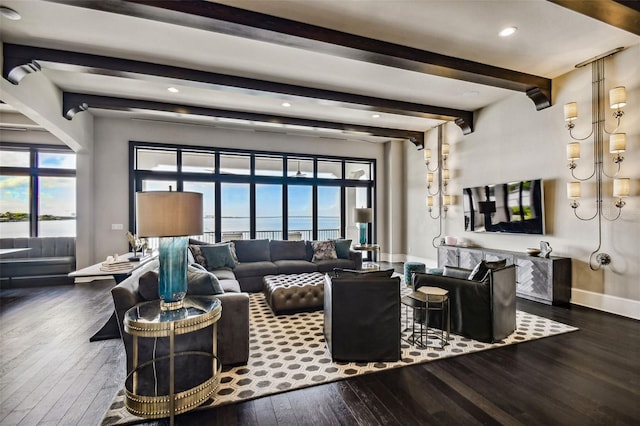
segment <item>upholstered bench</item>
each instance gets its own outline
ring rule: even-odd
[[[264,289],[264,293],[267,301],[273,312],[277,314],[286,312],[291,313],[301,311],[309,311],[323,308],[324,294],[324,274],[317,272],[310,272],[312,273],[269,275],[263,277]]]

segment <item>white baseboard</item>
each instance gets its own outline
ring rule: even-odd
[[[631,318],[636,319],[640,319],[640,301],[613,296],[577,289],[572,289],[571,294],[571,303]]]

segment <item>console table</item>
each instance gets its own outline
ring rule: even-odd
[[[516,295],[519,297],[547,304],[568,304],[571,296],[571,258],[552,256],[548,258],[529,255],[525,253],[476,247],[464,247],[441,245],[438,249],[438,267],[453,266],[469,269],[473,269],[481,260],[493,261],[501,259],[507,259],[507,265],[514,264],[516,268]]]

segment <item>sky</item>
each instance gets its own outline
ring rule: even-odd
[[[76,216],[75,178],[41,177],[39,181],[40,197],[40,214],[49,214],[61,216]],[[0,212],[12,212],[29,213],[29,178],[25,176],[0,176]],[[39,167],[75,169],[75,154],[39,153]],[[0,154],[0,163],[4,166],[29,166],[29,153],[2,150]]]

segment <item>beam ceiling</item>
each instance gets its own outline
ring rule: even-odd
[[[131,16],[266,42],[294,47],[370,63],[523,92],[532,99],[538,110],[551,106],[551,80],[546,78],[396,44],[251,11],[206,1],[120,0],[104,0],[99,2],[88,0],[49,0],[59,3]]]

